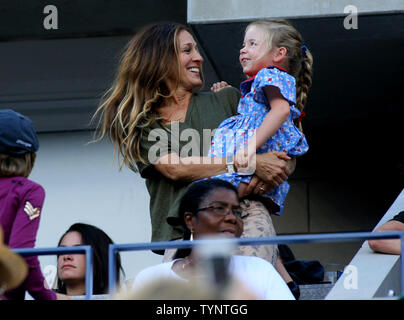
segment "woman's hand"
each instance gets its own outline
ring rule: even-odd
[[[256,194],[263,194],[268,192],[272,187],[270,184],[266,183],[259,178],[255,175],[254,175],[251,180],[249,184],[244,183],[240,183],[238,190],[239,196],[241,198],[242,198],[251,194],[251,193]]]
[[[257,154],[256,159],[256,175],[260,178],[266,183],[272,186],[272,187],[276,187],[288,179],[289,175],[294,171],[294,165],[292,166],[287,163],[287,161],[296,161],[293,160],[283,152],[272,151],[268,153],[262,154]]]
[[[219,81],[221,82],[217,82],[213,84],[210,90],[213,92],[217,92],[224,88],[228,86],[230,86],[227,82],[223,81]]]

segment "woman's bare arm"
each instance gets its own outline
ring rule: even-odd
[[[401,243],[400,239],[382,239],[378,240],[369,240],[368,242],[370,247],[373,251],[382,253],[399,255],[401,252]],[[394,220],[390,220],[385,223],[375,230],[375,232],[401,231],[404,231],[404,223]]]
[[[184,181],[191,182],[200,179],[218,175],[227,172],[226,162],[225,158],[199,157],[190,157],[180,158],[177,153],[172,153],[160,158],[155,165],[155,168],[166,177],[174,181]]]
[[[172,153],[160,158],[154,167],[166,177],[174,181],[183,181],[190,182],[201,179],[222,174],[227,172],[226,162],[225,158],[197,157],[192,157],[180,158],[177,153]],[[268,185],[267,191],[271,187],[276,187],[284,181],[288,179],[289,175],[294,171],[296,163],[296,159],[292,159],[282,152],[271,152],[264,154],[258,154],[256,159],[256,174],[259,179],[255,179],[248,187],[245,194],[250,194],[256,188],[259,180]]]

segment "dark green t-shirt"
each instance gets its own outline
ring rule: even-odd
[[[142,177],[146,179],[146,184],[150,197],[150,212],[152,227],[152,241],[166,241],[181,238],[184,230],[178,223],[178,212],[179,200],[184,193],[189,182],[172,181],[156,170],[153,164],[158,158],[169,153],[175,152],[182,157],[193,156],[207,156],[214,131],[223,120],[236,114],[240,94],[238,90],[232,87],[227,87],[216,93],[208,92],[195,93],[191,99],[184,122],[173,122],[165,127],[157,123],[143,131],[140,149],[142,157],[146,160],[146,164],[138,162],[137,166]]]

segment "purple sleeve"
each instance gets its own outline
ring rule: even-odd
[[[42,209],[45,197],[45,190],[40,186],[36,184],[28,189],[23,197],[11,230],[9,241],[9,248],[35,248],[36,237],[39,226]],[[29,271],[27,278],[20,287],[15,290],[18,291],[23,291],[27,290],[34,299],[43,300],[56,300],[56,295],[52,290],[48,288],[40,268],[40,264],[37,256],[25,258],[28,265]],[[11,291],[9,295],[14,295]]]

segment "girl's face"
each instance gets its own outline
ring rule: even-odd
[[[180,71],[180,86],[187,90],[191,90],[194,88],[203,85],[201,76],[203,59],[199,52],[197,45],[193,37],[189,32],[185,30],[181,30],[178,34],[178,47],[179,51]]]
[[[185,220],[189,229],[194,231],[194,237],[195,239],[199,237],[214,234],[221,234],[230,237],[240,237],[243,230],[243,223],[240,217],[233,212],[241,210],[239,200],[237,195],[234,191],[223,188],[217,188],[210,193],[200,204],[198,208],[207,208],[192,214],[186,214]],[[223,208],[227,209],[230,208],[233,209],[225,215],[221,213]]]
[[[268,50],[268,44],[265,38],[265,34],[259,27],[255,26],[251,26],[246,31],[244,39],[243,46],[240,51],[239,60],[243,69],[243,73],[251,77],[256,75],[258,71],[267,66],[274,65],[274,54],[275,50]]]
[[[58,276],[61,280],[67,284],[70,282],[80,282],[85,280],[86,263],[85,254],[65,254],[59,256],[57,261],[58,267]],[[63,238],[60,244],[61,247],[67,247],[78,246],[82,245],[82,237],[80,233],[75,231],[67,233]]]

